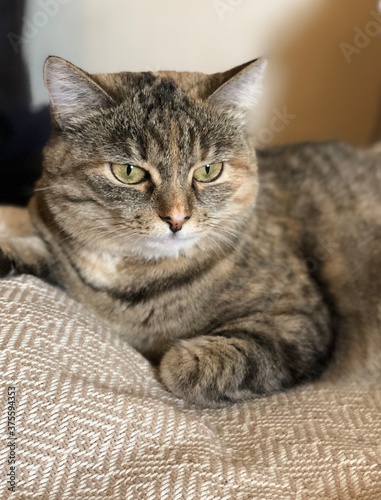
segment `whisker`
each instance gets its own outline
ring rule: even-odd
[[[209,227],[220,229],[229,234],[233,236],[240,236],[242,235],[242,231],[229,227],[220,223],[213,222],[209,224]]]
[[[245,233],[244,233],[233,228],[229,228],[219,223],[215,222],[209,226],[213,227],[214,231],[211,235],[212,239],[214,237],[220,242],[226,244],[228,248],[234,251],[236,250],[238,245]],[[244,259],[248,264],[248,259],[245,255],[240,257]],[[235,239],[231,239],[229,236],[233,237]]]
[[[56,183],[54,184],[50,184],[39,187],[34,188],[34,191],[43,191],[53,189],[57,189],[65,187],[65,186],[67,187],[69,186],[62,183]]]
[[[218,232],[215,232],[210,236],[212,239],[215,238],[227,244],[228,247],[232,249],[235,249],[235,246],[234,241],[222,234]]]
[[[113,228],[109,227],[105,228],[101,227],[93,227],[91,228],[87,228],[81,231],[81,236],[86,236],[95,233],[95,238],[91,243],[95,243],[104,238],[114,242],[121,243],[123,240],[127,243],[132,243],[136,244],[145,236],[135,232],[126,234],[125,227],[119,228]],[[67,237],[61,240],[61,244],[73,238],[73,235],[68,235]],[[73,239],[73,245],[77,242]]]

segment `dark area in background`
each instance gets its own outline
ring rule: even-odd
[[[28,75],[22,52],[16,53],[7,36],[10,32],[21,36],[25,4],[25,0],[0,0],[0,204],[10,204],[25,205],[33,191],[33,185],[40,175],[41,169],[42,149],[50,134],[49,112],[47,107],[35,112],[31,111],[31,99]]]

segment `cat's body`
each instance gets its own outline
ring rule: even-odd
[[[279,391],[319,375],[332,354],[336,328],[377,330],[380,321],[381,257],[378,247],[381,235],[381,172],[377,155],[335,143],[292,146],[259,153],[259,189],[255,154],[245,128],[245,113],[258,89],[249,87],[258,69],[256,65],[213,77],[195,74],[130,75],[99,76],[87,81],[88,76],[54,58],[47,76],[56,131],[46,150],[44,173],[30,205],[30,213],[45,248],[31,252],[29,270],[38,274],[48,268],[54,279],[113,326],[114,330],[150,359],[160,363],[160,376],[169,390],[188,401],[211,406]],[[7,245],[1,243],[3,275],[9,270],[12,254],[14,268],[28,271],[28,256],[17,259],[17,242],[8,239]],[[364,333],[363,350],[372,350]],[[129,183],[129,176],[137,174],[138,182]],[[351,330],[345,343],[351,345]],[[96,101],[101,111],[91,108]],[[129,164],[140,166],[125,170]]]

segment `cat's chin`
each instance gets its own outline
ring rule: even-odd
[[[172,258],[178,258],[187,255],[195,246],[199,239],[197,236],[186,236],[170,235],[168,236],[148,236],[141,242],[139,246],[133,249],[134,252],[146,260],[158,260]]]

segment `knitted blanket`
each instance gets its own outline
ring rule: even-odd
[[[61,291],[29,275],[0,281],[0,345],[1,395],[0,498],[55,500],[151,499],[170,500],[190,499],[327,500],[341,499],[381,500],[381,377],[376,374],[360,380],[345,379],[333,381],[327,377],[317,382],[277,395],[222,409],[204,410],[187,405],[168,394],[157,380],[155,371],[143,357],[117,337],[93,315]]]

